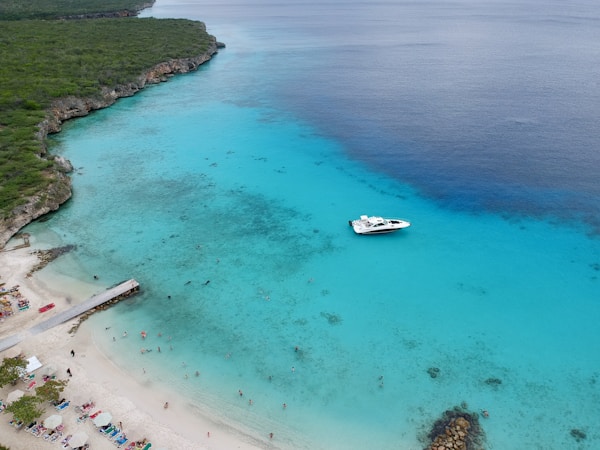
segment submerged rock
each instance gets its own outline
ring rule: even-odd
[[[430,367],[427,371],[431,378],[437,378],[437,377],[440,373],[440,369],[436,367]]]
[[[587,437],[586,433],[579,429],[573,429],[570,431],[570,435],[578,442],[580,442],[583,440],[587,438]]]
[[[66,245],[66,246],[54,248],[47,250],[35,250],[33,253],[37,255],[40,262],[33,267],[27,275],[27,276],[31,276],[33,272],[35,272],[44,268],[51,262],[60,256],[69,252],[77,248],[75,245]]]

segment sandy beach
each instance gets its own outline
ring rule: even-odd
[[[115,424],[121,423],[129,439],[137,441],[145,438],[152,443],[152,449],[236,449],[281,448],[280,444],[266,436],[256,436],[240,431],[216,418],[199,412],[199,408],[173,393],[161,392],[152,387],[141,385],[113,364],[95,345],[91,331],[84,321],[74,336],[68,333],[77,320],[75,319],[40,334],[28,336],[18,345],[26,358],[36,356],[42,364],[55,366],[57,378],[70,380],[62,396],[71,401],[70,406],[59,413],[63,416],[64,436],[83,430],[88,436],[90,449],[103,449],[116,448],[114,443],[98,431],[90,419],[81,424],[76,420],[81,414],[76,411],[76,407],[92,400],[95,404],[94,411],[100,410],[111,413]],[[0,322],[0,339],[25,330],[65,308],[72,302],[78,302],[98,292],[98,286],[71,279],[47,279],[48,275],[26,275],[37,262],[35,236],[30,247],[0,252],[0,281],[6,289],[19,285],[18,291],[31,303],[27,311],[19,311]],[[57,443],[50,443],[23,430],[17,430],[8,423],[13,415],[4,413],[0,417],[0,444],[13,449],[32,449],[63,448]],[[25,390],[27,386],[22,380],[15,386],[5,386],[0,389],[0,399],[5,399],[7,394],[16,388]],[[43,314],[38,312],[38,308],[52,301],[57,307]],[[46,404],[41,420],[57,412],[52,405]],[[13,240],[5,248],[10,249],[22,242]],[[72,372],[72,378],[67,375],[67,368]],[[10,353],[8,348],[0,357]],[[168,409],[163,407],[168,401]]]

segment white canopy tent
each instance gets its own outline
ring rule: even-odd
[[[30,373],[42,367],[41,363],[35,355],[27,359],[28,364],[25,370],[26,370],[27,373]]]

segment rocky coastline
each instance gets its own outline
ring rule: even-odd
[[[55,100],[47,111],[46,119],[39,124],[39,130],[36,136],[40,143],[40,157],[54,162],[53,167],[47,171],[47,176],[50,182],[44,190],[29,198],[27,202],[14,209],[9,216],[0,218],[0,249],[4,248],[8,240],[22,228],[36,219],[50,212],[55,211],[64,203],[72,197],[71,180],[68,173],[72,171],[71,163],[63,158],[48,154],[46,143],[47,134],[58,133],[61,129],[61,124],[67,120],[88,115],[92,111],[108,107],[115,103],[119,98],[132,96],[149,85],[156,84],[166,81],[172,76],[197,70],[199,66],[211,59],[224,45],[211,36],[211,42],[207,50],[203,54],[193,57],[174,59],[160,63],[144,72],[133,81],[129,83],[112,87],[104,87],[98,97],[81,98],[77,97],[68,97]]]

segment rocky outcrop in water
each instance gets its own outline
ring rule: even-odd
[[[160,63],[146,71],[135,80],[129,83],[109,88],[103,88],[100,96],[87,98],[69,97],[56,100],[51,104],[46,118],[39,126],[37,137],[41,141],[40,158],[54,160],[54,166],[47,171],[46,175],[51,181],[45,190],[29,198],[26,203],[16,208],[6,217],[0,217],[0,249],[4,247],[7,241],[23,227],[34,220],[52,211],[56,210],[72,196],[71,181],[67,173],[72,170],[71,164],[65,159],[48,155],[45,140],[48,134],[59,132],[64,121],[74,118],[86,116],[92,111],[108,107],[115,103],[118,98],[132,96],[150,84],[155,84],[165,81],[172,76],[193,71],[212,57],[223,44],[219,43],[212,36],[212,41],[205,53],[194,57],[174,59]]]
[[[434,423],[427,435],[428,444],[425,450],[483,450],[484,435],[479,422],[479,415],[476,413],[470,413],[462,407],[457,407],[452,410],[448,410],[443,413],[441,418]]]
[[[60,256],[69,252],[77,248],[73,245],[68,245],[61,247],[54,248],[47,250],[36,250],[32,252],[38,256],[39,262],[28,272],[27,277],[31,276],[33,273],[46,267],[49,263],[53,261]]]

